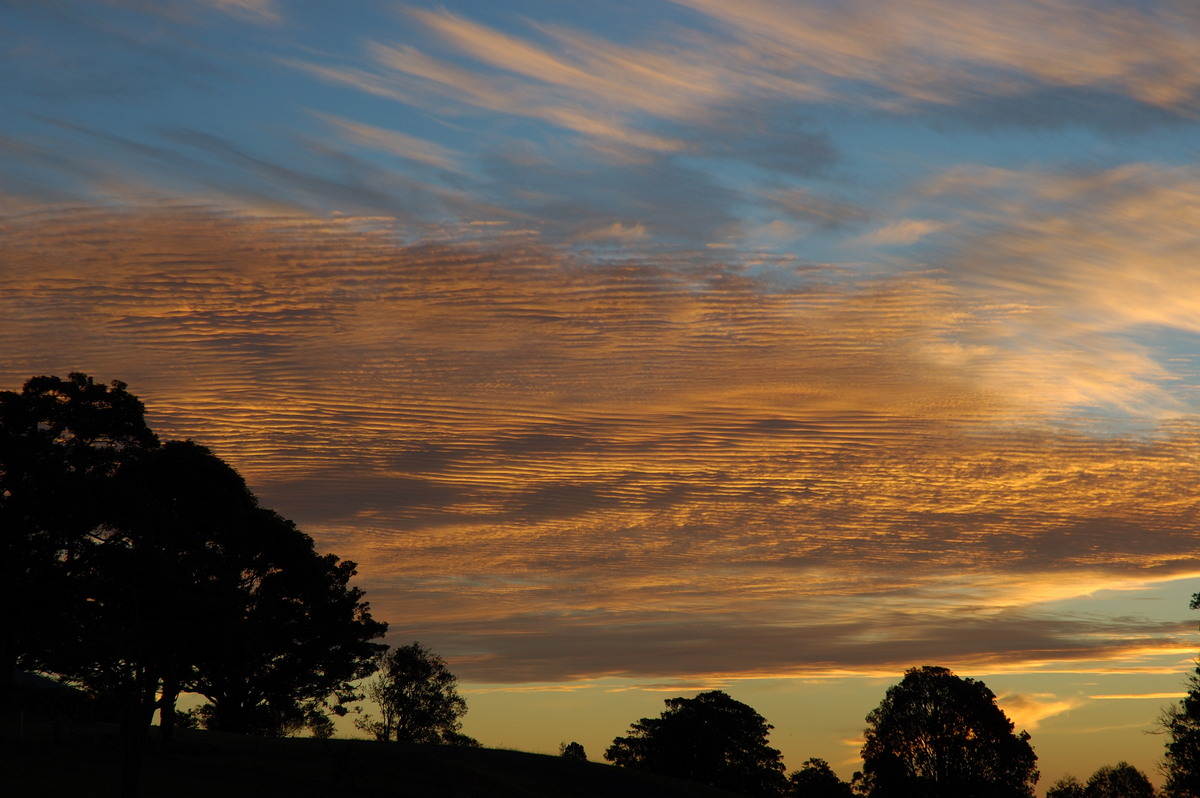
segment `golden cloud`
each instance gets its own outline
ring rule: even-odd
[[[323,546],[357,562],[377,612],[403,635],[434,639],[479,681],[534,681],[666,673],[717,681],[738,676],[878,672],[927,660],[997,669],[1084,667],[1177,651],[1184,625],[1140,620],[1041,617],[1037,605],[1065,595],[1015,586],[1078,584],[1079,596],[1098,586],[1179,578],[1200,571],[1194,551],[1197,428],[1184,418],[1146,437],[1095,434],[1049,425],[1045,397],[1062,376],[1049,370],[1002,373],[996,314],[940,272],[863,276],[837,269],[798,272],[781,281],[731,263],[638,259],[590,260],[517,235],[407,244],[387,219],[286,217],[171,204],[151,209],[41,208],[0,221],[6,256],[0,266],[0,378],[13,388],[33,374],[83,369],[100,379],[123,378],[145,402],[162,437],[193,437],[233,463],[268,504],[300,522]]]

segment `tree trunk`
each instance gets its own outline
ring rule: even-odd
[[[121,713],[120,732],[122,747],[121,787],[120,792],[121,798],[136,798],[139,790],[141,767],[150,718],[140,700],[125,707]]]
[[[163,678],[162,694],[158,704],[160,716],[160,726],[161,738],[163,742],[169,742],[173,737],[176,725],[175,714],[176,703],[179,692],[179,680],[173,676],[168,676]]]

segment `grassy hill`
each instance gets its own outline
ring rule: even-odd
[[[391,744],[360,740],[271,739],[181,729],[169,746],[152,739],[146,754],[141,782],[143,798],[343,798],[608,798],[732,798],[732,794],[691,783],[598,764],[505,750]],[[75,722],[61,725],[57,731],[45,719],[23,721],[10,714],[0,720],[0,793],[21,798],[62,798],[67,795],[100,798],[118,795],[120,751],[115,727],[108,724]]]

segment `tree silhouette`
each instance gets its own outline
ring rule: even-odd
[[[1136,768],[1126,762],[1121,762],[1114,766],[1102,766],[1089,779],[1083,791],[1083,798],[1154,798],[1155,790],[1146,775]]]
[[[1084,786],[1077,778],[1072,775],[1066,775],[1054,783],[1046,792],[1046,798],[1085,798],[1085,790]]]
[[[44,665],[46,656],[78,633],[81,591],[74,573],[77,559],[104,518],[110,481],[123,461],[136,452],[157,446],[157,440],[144,421],[144,406],[119,380],[104,386],[83,373],[71,373],[66,380],[46,375],[29,379],[20,392],[0,391],[0,697],[12,689],[15,669],[21,664]]]
[[[853,798],[853,789],[851,785],[841,780],[833,771],[826,760],[818,758],[809,758],[800,769],[789,774],[786,795],[790,798]]]
[[[9,684],[16,664],[25,662],[76,681],[117,708],[126,757],[122,772],[122,795],[135,795],[142,744],[153,713],[158,708],[167,734],[175,717],[174,702],[181,689],[202,693],[212,702],[206,714],[212,725],[230,730],[280,734],[303,722],[322,732],[330,730],[325,710],[344,713],[343,701],[359,698],[352,683],[372,673],[386,624],[374,621],[360,589],[349,585],[355,565],[314,551],[313,541],[280,515],[260,506],[238,473],[203,447],[185,441],[160,445],[145,424],[142,404],[117,381],[105,387],[76,372],[67,380],[47,376],[31,379],[20,393],[0,392],[0,669]]]
[[[60,651],[60,670],[85,683],[94,694],[114,699],[125,712],[145,717],[132,721],[145,726],[158,707],[165,738],[173,727],[175,698],[210,654],[215,639],[229,632],[228,619],[219,619],[214,611],[238,585],[239,564],[248,558],[247,548],[254,539],[252,521],[259,507],[237,472],[202,447],[190,442],[170,442],[127,461],[113,481],[111,509],[93,544],[80,555],[80,567],[87,589],[87,616],[81,652]]]
[[[868,798],[1026,798],[1032,795],[1038,776],[1035,756],[1027,733],[1014,734],[1013,725],[995,703],[995,696],[982,682],[960,678],[946,668],[927,666],[907,671],[901,683],[890,688],[880,706],[868,715],[863,754],[863,784]]]
[[[583,745],[577,742],[573,741],[570,743],[560,743],[559,755],[564,758],[582,761],[587,761],[587,756]]]
[[[767,745],[767,738],[772,727],[752,708],[733,699],[722,691],[700,693],[694,698],[672,698],[665,701],[667,709],[657,718],[644,718],[631,725],[629,736],[616,738],[603,756],[619,766],[647,770],[723,788],[753,796],[776,796],[784,789],[784,768],[779,751]]]
[[[468,711],[466,701],[458,695],[456,678],[441,658],[416,641],[410,644],[379,655],[377,675],[367,687],[367,695],[378,704],[381,715],[379,721],[369,717],[355,721],[358,727],[374,735],[378,740],[411,743],[473,745],[475,741],[460,733],[462,716]]]
[[[255,541],[262,547],[238,568],[236,590],[225,591],[213,609],[211,624],[224,629],[223,635],[213,640],[187,687],[212,702],[205,718],[209,729],[280,736],[317,722],[326,709],[340,715],[346,714],[345,704],[360,697],[352,683],[375,672],[375,657],[385,646],[369,642],[385,634],[386,624],[373,620],[361,589],[348,584],[356,572],[354,563],[314,552],[312,540],[289,521],[268,510],[259,509],[252,527]]]
[[[1197,668],[1187,678],[1187,694],[1177,705],[1165,711],[1160,722],[1168,735],[1163,767],[1166,776],[1165,793],[1173,798],[1200,798],[1200,660],[1197,660]],[[1194,610],[1200,608],[1200,593],[1192,597],[1190,608]]]

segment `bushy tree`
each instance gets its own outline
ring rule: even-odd
[[[1168,734],[1163,770],[1166,775],[1165,793],[1172,798],[1200,798],[1200,660],[1197,660],[1197,667],[1187,679],[1187,694],[1178,704],[1165,712],[1160,723]],[[1200,593],[1192,597],[1190,607],[1194,610],[1200,608]]]
[[[461,733],[461,718],[467,711],[466,701],[457,693],[457,679],[440,656],[415,641],[410,644],[379,655],[377,662],[378,673],[366,688],[367,695],[378,704],[380,712],[379,720],[369,717],[355,721],[358,727],[374,735],[378,740],[408,743],[477,745],[476,741]]]
[[[1155,798],[1155,791],[1147,776],[1135,767],[1125,762],[1121,762],[1114,766],[1102,766],[1089,779],[1083,791],[1083,798]]]
[[[238,573],[238,589],[227,593],[213,615],[213,623],[230,622],[224,634],[214,642],[187,687],[212,701],[210,727],[230,731],[282,736],[318,724],[326,710],[344,716],[347,703],[360,697],[353,683],[375,672],[377,656],[386,646],[371,642],[385,634],[387,624],[373,620],[362,590],[349,582],[356,573],[355,563],[314,552],[312,540],[289,521],[268,510],[258,512],[255,529],[265,545],[260,555],[245,563]]]
[[[1085,790],[1084,786],[1077,778],[1072,775],[1066,775],[1054,783],[1046,792],[1046,798],[1085,798]]]
[[[560,743],[559,755],[564,758],[582,761],[587,761],[587,756],[583,745],[577,742],[572,741],[571,743]]]
[[[657,718],[644,718],[631,725],[629,736],[615,738],[603,757],[619,766],[642,769],[723,788],[753,796],[776,796],[783,790],[785,783],[780,752],[766,744],[772,726],[750,707],[733,699],[722,691],[700,693],[694,698],[672,698],[665,701],[667,709]]]
[[[890,688],[880,706],[869,714],[863,750],[863,786],[869,798],[1031,798],[1037,779],[1036,758],[1026,733],[1015,734],[1012,724],[996,704],[994,694],[980,681],[960,678],[946,668],[927,666],[907,671],[901,683]]]
[[[786,795],[790,798],[853,798],[854,793],[851,785],[841,780],[832,769],[826,760],[818,758],[809,758],[800,769],[789,774]]]

